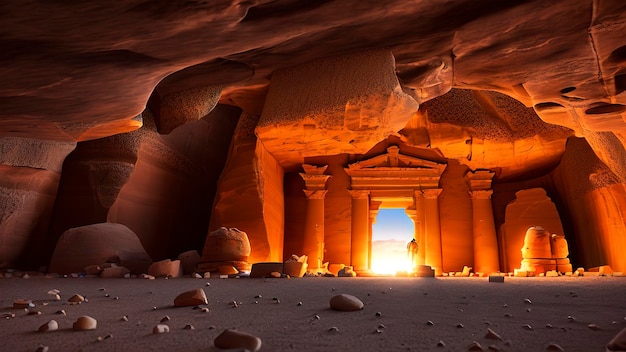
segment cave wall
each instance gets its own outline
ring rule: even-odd
[[[235,227],[247,233],[251,247],[250,262],[274,261],[282,261],[285,223],[284,176],[284,171],[273,156],[269,154],[262,143],[258,140],[253,132],[259,117],[244,113],[241,117],[233,135],[226,164],[218,182],[217,191],[210,222],[210,230],[214,230],[220,227]]]
[[[1,137],[0,142],[0,268],[17,266],[31,269],[35,269],[44,264],[38,256],[45,250],[44,246],[54,206],[64,158],[76,147],[76,143],[14,137]]]
[[[563,205],[567,214],[567,221],[571,223],[575,238],[574,242],[570,244],[570,252],[575,251],[577,255],[577,265],[587,268],[602,265],[609,265],[616,271],[626,271],[626,258],[623,252],[626,247],[626,216],[624,212],[626,208],[626,185],[599,159],[586,141],[579,138],[569,138],[567,146],[567,150],[559,165],[550,175],[553,181],[557,192],[563,200]]]
[[[144,139],[139,147],[137,161],[133,172],[108,212],[107,221],[124,224],[138,235],[147,252],[153,260],[158,260],[177,257],[179,253],[193,249],[201,251],[206,237],[217,180],[224,164],[232,135],[241,111],[237,108],[229,106],[218,106],[210,114],[199,120],[189,122],[175,129],[168,135],[151,134]]]

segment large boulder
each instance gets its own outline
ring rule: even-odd
[[[62,234],[57,244],[48,271],[62,274],[82,272],[86,266],[108,262],[113,262],[130,269],[131,273],[136,274],[145,273],[152,261],[144,249],[139,239],[135,233],[122,224],[110,223],[99,223],[70,229]]]

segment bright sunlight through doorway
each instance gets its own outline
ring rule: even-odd
[[[373,225],[372,242],[371,268],[374,273],[384,275],[394,275],[398,272],[410,272],[412,268],[407,251],[407,245],[414,235],[414,224],[406,214],[404,208],[381,208],[378,213],[375,224]]]

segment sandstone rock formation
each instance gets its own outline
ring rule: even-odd
[[[306,2],[276,1],[151,2],[131,0],[118,3],[3,3],[0,7],[0,78],[0,267],[46,265],[60,234],[73,227],[108,221],[123,224],[136,233],[152,259],[174,258],[184,250],[202,250],[207,233],[222,227],[237,227],[248,234],[251,247],[249,262],[279,262],[308,246],[312,239],[304,238],[307,202],[301,177],[302,164],[326,168],[323,243],[316,261],[353,264],[353,243],[360,247],[359,257],[367,262],[367,243],[352,237],[358,228],[367,230],[379,207],[404,206],[415,222],[416,233],[438,239],[426,257],[437,257],[436,271],[458,271],[464,266],[477,267],[483,229],[476,229],[475,195],[462,178],[469,172],[486,169],[493,174],[493,190],[481,193],[483,207],[491,201],[501,270],[511,270],[519,264],[524,230],[536,224],[568,238],[571,261],[582,266],[610,265],[617,270],[626,271],[623,247],[626,171],[626,4],[618,1],[439,1],[410,4],[395,0],[364,4],[360,0]],[[392,145],[408,156],[447,165],[434,191],[386,199],[365,189],[360,194],[370,200],[366,208],[351,196],[351,177],[343,170],[358,161],[380,156]],[[563,232],[541,223],[519,223],[521,231],[510,231],[506,208],[518,192],[542,187],[555,206]]]
[[[84,268],[90,265],[98,265],[104,263],[115,263],[127,268],[134,274],[146,273],[148,268],[152,261],[146,253],[137,236],[124,225],[112,223],[100,223],[71,229],[62,234],[57,244],[49,267],[49,271],[64,274],[84,272]]]

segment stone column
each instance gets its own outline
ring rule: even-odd
[[[378,215],[380,205],[383,203],[379,201],[370,201],[370,216],[369,220],[368,249],[368,269],[372,270],[371,269],[372,257],[372,244],[373,230],[373,226],[376,222],[376,219]]]
[[[306,203],[305,226],[302,252],[308,256],[309,270],[316,272],[322,266],[324,241],[324,220],[325,216],[324,209],[324,201],[327,190],[316,190],[314,191],[304,190],[307,199]]]
[[[303,167],[305,173],[299,173],[305,182],[306,189],[303,190],[307,199],[306,204],[305,224],[302,253],[308,256],[308,260],[309,270],[315,272],[322,268],[324,248],[324,222],[325,218],[324,205],[324,201],[327,190],[324,189],[326,181],[331,177],[323,174],[328,166],[317,167],[305,164]]]
[[[417,265],[425,265],[425,253],[426,248],[425,235],[425,224],[424,201],[424,194],[422,190],[414,190],[414,203],[415,211],[413,220],[415,228],[415,239],[419,246],[418,255]]]
[[[480,272],[488,274],[499,271],[499,265],[498,246],[492,207],[491,198],[492,190],[478,190],[470,192],[472,198],[473,214],[473,242],[474,264],[474,272]]]
[[[466,173],[465,178],[469,187],[472,200],[473,216],[473,244],[474,272],[490,273],[499,271],[499,252],[495,225],[491,200],[492,190],[491,191],[492,181],[495,173],[488,170],[477,170]]]
[[[425,235],[425,265],[431,266],[435,271],[435,276],[441,276],[443,267],[442,262],[442,247],[441,242],[440,219],[438,198],[443,189],[427,189],[423,190],[424,200]]]
[[[370,238],[369,233],[369,191],[365,190],[351,190],[350,193],[352,197],[351,233],[351,264],[356,273],[369,271],[369,263],[368,259],[369,253],[369,242]]]

